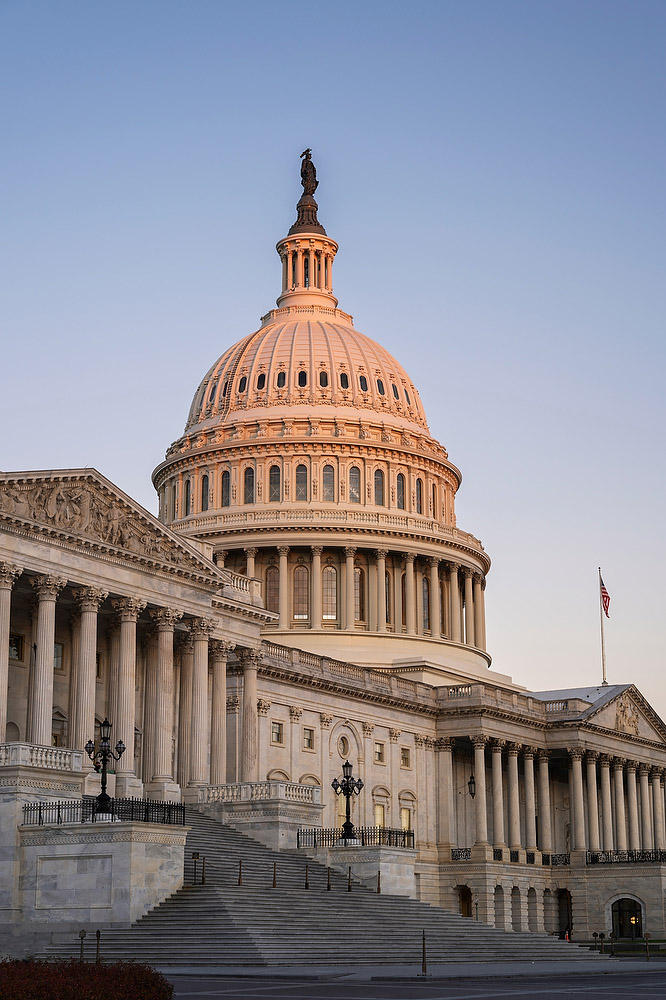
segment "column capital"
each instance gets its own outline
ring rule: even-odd
[[[609,768],[611,763],[612,758],[609,754],[605,753],[600,753],[598,759],[600,767],[604,767]]]
[[[402,734],[402,732],[400,729],[390,728],[389,731],[389,738],[392,743],[396,743]]]
[[[364,737],[369,737],[373,735],[374,729],[374,724],[367,722],[362,722],[362,729]]]
[[[191,633],[188,631],[186,632],[179,632],[174,637],[178,650],[181,654],[193,654],[194,648],[194,639]]]
[[[638,768],[638,762],[631,760],[626,760],[625,764],[627,772],[631,772],[635,773]]]
[[[523,759],[534,759],[536,752],[535,748],[531,746],[523,746]]]
[[[294,723],[298,722],[302,716],[303,710],[299,707],[293,706],[289,706],[289,713],[291,722]]]
[[[217,639],[211,639],[209,645],[210,651],[213,658],[215,660],[227,659],[230,654],[235,650],[235,643]]]
[[[377,559],[381,559],[381,558],[385,559],[390,551],[386,548],[381,547],[376,549],[375,550],[375,555]]]
[[[357,548],[353,546],[344,546],[344,550],[346,558],[352,558],[356,555]]]
[[[150,610],[149,614],[158,632],[174,631],[176,622],[182,618],[183,613],[179,610],[168,608],[158,608]]]
[[[428,556],[427,561],[430,567],[434,567],[438,568],[441,561],[439,557],[435,556]]]
[[[454,561],[449,560],[446,564],[447,565],[447,569],[450,575],[457,574],[460,568],[460,564]]]
[[[652,780],[659,779],[660,781],[663,769],[660,767],[655,765],[650,768],[650,776]]]
[[[491,749],[493,753],[502,753],[502,750],[506,747],[507,743],[506,739],[496,738],[491,739]]]
[[[268,700],[259,698],[257,701],[257,710],[259,715],[263,717],[267,715],[270,710],[272,703]]]
[[[445,751],[452,752],[455,747],[455,740],[451,737],[441,737],[434,740],[434,749],[438,752]]]
[[[36,577],[31,580],[31,584],[40,600],[50,600],[55,601],[61,591],[67,585],[67,579],[51,575],[44,575]]]
[[[596,762],[599,757],[599,752],[593,749],[586,749],[585,754],[587,762]]]
[[[198,640],[209,639],[215,627],[215,623],[212,619],[206,618],[199,618],[189,621],[189,630],[194,640]]]
[[[477,734],[470,737],[471,741],[475,748],[480,747],[484,747],[488,741],[488,736],[481,734]]]
[[[313,556],[321,556],[323,551],[323,545],[315,545],[311,547],[311,552]]]
[[[641,775],[646,774],[644,775],[649,775],[650,771],[650,765],[644,762],[640,762],[638,766],[639,774]]]
[[[80,612],[98,612],[99,608],[108,595],[108,592],[96,587],[83,587],[72,590],[74,601]]]
[[[477,571],[474,571],[473,576],[474,582],[480,586],[483,587],[485,580],[485,578],[483,574]]]
[[[613,762],[613,767],[615,771],[622,771],[624,768],[626,762],[624,758],[618,757],[614,757]]]
[[[545,759],[547,762],[551,755],[551,750],[544,748],[537,748],[537,756],[540,761]]]
[[[131,597],[126,597],[122,598],[116,598],[112,599],[112,606],[118,617],[121,622],[136,622],[139,615],[146,607],[146,602],[140,599]]]
[[[287,556],[289,553],[290,546],[283,545],[277,547],[278,554],[281,556]]]
[[[251,669],[257,670],[261,664],[262,660],[262,655],[260,650],[244,647],[240,648],[239,658],[244,670]]]
[[[462,566],[462,571],[465,579],[471,579],[473,575],[473,569],[468,566]]]
[[[320,713],[320,723],[322,728],[326,729],[330,728],[333,721],[333,716],[325,713]]]
[[[0,561],[0,589],[12,589],[16,581],[23,571],[23,567],[7,561]]]
[[[507,753],[509,757],[513,756],[517,757],[523,748],[522,744],[514,742],[507,742]]]
[[[424,734],[414,734],[414,740],[416,748],[421,748],[425,746],[427,741],[429,737]]]
[[[416,557],[416,553],[406,552],[404,555],[405,562],[408,564],[413,564]]]
[[[245,555],[250,558],[255,558],[258,552],[259,551],[257,547],[249,547],[244,549]]]
[[[581,747],[569,747],[569,755],[572,760],[582,760],[585,754],[585,749]]]

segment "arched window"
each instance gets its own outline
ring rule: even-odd
[[[244,472],[244,503],[250,504],[255,502],[255,484],[254,469],[250,467],[247,467]]]
[[[266,571],[266,610],[277,613],[279,610],[279,571],[277,566],[269,566]]]
[[[308,478],[307,467],[303,464],[299,464],[296,469],[296,501],[308,501]]]
[[[266,377],[265,373],[260,373],[257,379],[257,389],[260,390],[264,388],[266,383]]]
[[[247,376],[242,376],[239,383],[238,389],[239,393],[245,392],[247,385]]]
[[[309,574],[306,566],[300,565],[294,569],[293,586],[293,614],[294,620],[307,620],[309,616]]]
[[[335,502],[335,474],[333,466],[329,465],[326,465],[323,470],[323,500],[326,502]]]
[[[385,393],[385,389],[383,381],[381,379],[377,379],[377,385],[378,393],[383,396]]]
[[[423,511],[423,485],[422,481],[419,477],[416,481],[416,512],[422,515]]]
[[[302,388],[307,385],[307,372],[304,370],[300,370],[298,373],[298,386]]]
[[[349,389],[349,380],[348,376],[346,372],[342,372],[340,375],[340,385],[342,389]]]
[[[391,577],[389,571],[385,570],[385,594],[386,616],[387,625],[391,623],[393,619],[392,612],[392,596]]]
[[[402,573],[401,578],[401,613],[402,629],[406,631],[406,578],[404,573]]]
[[[399,400],[399,393],[397,387],[394,382],[393,384],[392,382],[392,389],[395,400]]]
[[[367,392],[368,388],[368,384],[367,379],[365,375],[361,375],[359,379],[360,387],[363,392]]]
[[[433,517],[437,517],[437,486],[433,482],[432,487],[432,513]]]
[[[224,382],[223,390],[223,394],[222,392],[223,397],[226,397],[227,395],[229,384],[228,380]]]
[[[328,387],[328,375],[326,371],[321,371],[319,377],[319,383],[322,388]]]
[[[277,377],[277,388],[283,388],[286,383],[286,373],[283,371],[279,371]]]
[[[269,477],[269,502],[280,502],[281,498],[281,478],[280,467],[276,465],[270,466]]]
[[[337,620],[337,571],[335,567],[331,565],[324,567],[322,574],[322,608],[324,620],[333,621]]]
[[[356,466],[352,466],[349,471],[349,501],[353,503],[361,503],[361,482],[360,469]]]
[[[397,508],[404,510],[405,508],[405,474],[399,473],[397,477]]]
[[[202,477],[201,488],[201,511],[208,511],[209,501],[209,478],[207,474]]]
[[[224,508],[230,505],[230,471],[224,471],[222,475],[221,486],[221,503]]]
[[[425,576],[422,580],[422,623],[424,631],[430,629],[430,592],[429,581]]]
[[[184,516],[188,516],[191,512],[191,482],[188,478],[185,482],[184,509]]]
[[[354,613],[355,621],[365,622],[366,618],[365,609],[365,574],[363,568],[357,567],[354,570]]]
[[[384,506],[384,474],[382,470],[378,469],[374,472],[374,483],[375,505]]]

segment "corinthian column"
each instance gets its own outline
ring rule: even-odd
[[[471,737],[474,748],[474,763],[476,774],[475,820],[477,845],[484,845],[488,843],[487,828],[486,795],[485,752],[486,737],[481,735]]]
[[[194,641],[191,632],[179,634],[180,675],[179,711],[178,722],[178,747],[177,780],[181,788],[185,789],[189,781],[190,767],[192,712],[192,692],[194,661]]]
[[[664,850],[664,819],[663,800],[661,792],[661,770],[658,768],[653,768],[651,774],[653,798],[653,818],[655,850]]]
[[[502,751],[507,742],[497,738],[492,744],[492,779],[493,801],[493,839],[495,847],[502,848],[506,845],[504,826]]]
[[[609,757],[605,755],[600,755],[599,762],[601,783],[602,813],[603,851],[612,851],[614,846],[613,835],[612,808],[610,777],[610,761]]]
[[[575,850],[586,850],[585,822],[584,811],[584,798],[582,774],[582,761],[583,751],[579,748],[574,748],[569,751],[572,763],[573,787],[573,814],[574,830],[573,845]]]
[[[377,631],[382,632],[386,632],[386,560],[387,550],[381,548],[376,550],[376,558],[377,612]]]
[[[318,630],[322,628],[322,577],[321,564],[322,546],[311,546],[312,557],[311,568],[311,617],[310,628]]]
[[[255,561],[258,550],[256,547],[250,547],[245,549],[246,559],[246,576],[250,578],[255,578]]]
[[[210,785],[218,785],[226,783],[226,729],[227,693],[226,674],[228,657],[235,647],[233,643],[219,640],[211,640],[210,645],[213,678],[212,689],[210,755]]]
[[[616,831],[616,848],[619,852],[627,850],[626,819],[624,793],[623,768],[623,761],[617,758],[614,763],[615,799]]]
[[[525,814],[526,848],[529,851],[535,851],[537,847],[536,832],[536,808],[535,793],[534,770],[534,752],[531,748],[527,747],[524,752],[525,802]]]
[[[166,608],[151,610],[151,616],[155,622],[157,633],[157,675],[155,713],[155,737],[153,759],[154,775],[149,787],[150,793],[155,797],[166,800],[171,799],[179,800],[181,790],[173,778],[172,750],[173,728],[174,665],[173,660],[174,634],[175,623],[182,617],[182,612]]]
[[[551,853],[553,848],[549,778],[548,751],[543,749],[538,751],[539,765],[539,808],[540,830],[540,848],[543,853]]]
[[[520,850],[521,846],[520,825],[519,791],[518,762],[519,744],[511,743],[508,748],[508,777],[509,807],[509,846],[511,850]]]
[[[414,563],[415,555],[412,553],[405,553],[405,600],[406,630],[409,635],[414,635],[416,632],[416,609],[415,590]]]
[[[6,562],[0,562],[0,743],[5,741],[7,714],[8,692],[9,648],[11,601],[11,593],[15,582],[22,572],[22,567]]]
[[[261,653],[257,650],[243,650],[241,657],[243,668],[243,702],[241,752],[240,780],[244,782],[253,782],[257,780],[257,674],[259,665],[261,661]]]
[[[129,598],[113,600],[112,604],[118,615],[120,624],[120,634],[116,700],[115,736],[125,744],[126,749],[117,766],[116,773],[116,797],[141,796],[142,784],[135,774],[134,765],[135,743],[135,688],[136,666],[136,625],[138,616],[145,607],[145,601]]]
[[[192,688],[192,715],[189,784],[202,785],[207,782],[208,746],[208,650],[209,638],[215,625],[212,620],[201,618],[193,621],[190,627],[194,643],[193,679]]]
[[[649,772],[649,765],[642,763],[639,766],[639,778],[641,797],[641,816],[642,850],[650,850],[654,848],[654,840],[652,830],[650,807]]]
[[[483,577],[479,574],[474,574],[473,581],[474,624],[475,641],[477,648],[485,650],[486,645],[485,638],[484,604],[483,595]]]
[[[53,672],[54,645],[55,629],[55,609],[57,596],[66,584],[66,580],[51,576],[35,577],[31,582],[38,597],[37,630],[36,642],[37,648],[33,675],[32,698],[29,708],[31,741],[39,745],[52,746]]]
[[[437,768],[437,843],[446,849],[454,843],[453,819],[454,815],[453,766],[453,740],[449,738],[440,738],[435,741]]]
[[[597,787],[596,767],[597,753],[594,751],[587,751],[586,757],[587,779],[588,817],[589,837],[589,850],[594,851],[600,851],[600,842]]]
[[[465,607],[465,641],[467,645],[474,646],[475,642],[474,617],[473,590],[473,574],[470,568],[466,567],[463,569],[464,577]]]
[[[437,639],[441,638],[441,603],[439,573],[439,560],[435,557],[429,557],[430,577],[430,625],[432,638]]]
[[[632,761],[627,761],[626,767],[627,789],[627,795],[629,819],[629,850],[640,850],[640,839],[638,809],[636,778],[636,772],[637,764]]]
[[[461,627],[460,604],[458,574],[458,564],[451,562],[449,565],[449,588],[450,604],[451,642],[461,643]]]
[[[355,626],[355,590],[354,557],[357,549],[349,546],[345,548],[345,592],[346,598],[345,627],[347,631],[353,631]]]
[[[73,590],[73,596],[80,614],[79,662],[77,671],[76,722],[73,743],[75,749],[82,750],[87,742],[95,737],[95,690],[97,667],[96,661],[97,647],[97,621],[99,608],[107,596],[107,592],[91,587]]]
[[[279,627],[282,631],[289,629],[289,598],[288,575],[288,560],[289,546],[278,546],[279,562]]]

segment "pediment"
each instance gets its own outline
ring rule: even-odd
[[[592,711],[586,716],[586,721],[596,726],[615,731],[622,735],[657,742],[666,742],[666,726],[634,686],[633,684],[596,711]]]
[[[94,469],[0,474],[0,518],[30,530],[44,532],[86,547],[102,547],[134,561],[147,561],[154,565],[202,578],[219,586],[221,574],[212,563]]]

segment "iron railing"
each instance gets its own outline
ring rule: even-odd
[[[493,848],[493,860],[496,862],[503,862],[503,848]]]
[[[511,863],[518,863],[520,858],[520,854],[518,850],[510,849],[509,855],[509,859]]]
[[[318,828],[298,829],[297,834],[297,848],[303,848],[336,847],[348,845],[373,846],[383,846],[414,849],[414,831],[380,827],[354,827],[354,839],[345,841],[342,828]]]
[[[99,812],[96,797],[85,797],[79,800],[62,800],[25,803],[23,809],[23,825],[28,826],[57,825],[63,824],[105,822],[109,821],[109,816],[116,821],[137,821],[151,823],[178,825],[185,825],[185,806],[179,803],[135,798],[119,798],[111,799],[111,811]]]
[[[570,866],[570,853],[544,853],[542,856],[542,864],[545,866],[557,867],[558,866]]]
[[[662,850],[629,850],[627,851],[588,851],[586,855],[586,863],[592,865],[597,864],[648,863],[657,863],[666,864],[666,851]]]
[[[467,847],[468,848],[453,848],[451,851],[451,860],[454,861],[471,860],[471,848]]]

